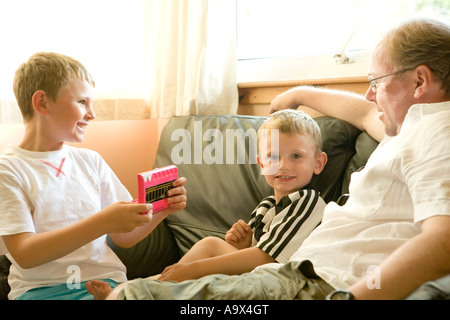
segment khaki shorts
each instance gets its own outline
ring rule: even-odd
[[[119,294],[117,299],[128,300],[296,300],[322,300],[334,289],[316,275],[310,261],[290,262],[277,269],[267,268],[258,268],[252,272],[233,276],[219,274],[206,276],[199,279],[180,282],[164,282],[149,278],[130,280]]]

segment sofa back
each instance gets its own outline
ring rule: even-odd
[[[168,217],[165,222],[173,234],[180,250],[180,254],[184,254],[196,242],[206,236],[214,235],[222,237],[232,224],[239,219],[248,220],[252,211],[264,197],[273,194],[273,190],[267,185],[254,156],[251,145],[257,143],[251,135],[251,131],[256,132],[266,117],[230,115],[212,115],[202,116],[192,115],[172,118],[163,130],[157,152],[155,167],[162,167],[177,162],[180,176],[185,176],[188,182],[186,186],[188,197],[187,207],[182,211]],[[337,200],[340,195],[348,189],[348,174],[364,165],[377,143],[367,135],[360,141],[361,131],[343,121],[328,117],[321,117],[316,119],[322,131],[324,150],[328,156],[328,163],[321,174],[313,178],[312,184],[319,191],[326,202]],[[355,156],[355,145],[357,141],[360,153]],[[245,152],[243,158],[239,151]],[[243,144],[239,145],[239,139]]]

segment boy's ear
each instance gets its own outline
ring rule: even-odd
[[[39,90],[34,93],[32,97],[32,101],[33,109],[39,114],[44,115],[48,114],[47,102],[47,98],[48,98],[44,90]]]
[[[321,173],[325,166],[327,162],[328,158],[326,153],[325,152],[321,152],[316,158],[315,167],[313,172],[317,175]]]
[[[257,156],[257,160],[258,164],[259,165],[261,170],[261,174],[265,176],[269,175],[273,175],[277,173],[278,167],[273,161],[268,161],[268,163],[264,164],[259,157],[260,156]]]
[[[256,157],[258,165],[259,165],[261,169],[263,169],[263,165],[258,155]]]

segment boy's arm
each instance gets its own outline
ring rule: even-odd
[[[251,247],[215,257],[204,259],[188,263],[179,263],[175,264],[162,274],[158,280],[169,281],[182,281],[190,279],[195,279],[212,274],[221,274],[236,275],[251,271],[258,266],[268,263],[275,262],[273,258],[257,247]]]
[[[362,96],[354,93],[336,90],[303,86],[294,88],[275,97],[271,103],[269,112],[273,112],[284,109],[296,109],[300,106],[305,106],[313,109],[323,114],[343,120],[363,131],[368,131],[366,132],[379,142],[383,139],[385,134],[384,125],[379,119],[376,104],[366,99]]]
[[[60,258],[72,252],[105,234],[112,232],[129,232],[142,225],[148,224],[150,220],[149,216],[140,214],[140,212],[147,211],[147,205],[123,202],[118,202],[107,207],[95,214],[71,225],[55,230],[39,233],[21,233],[2,237],[9,253],[20,266],[25,269],[35,267],[52,261]]]
[[[155,229],[157,225],[169,215],[177,212],[185,208],[187,199],[185,186],[187,179],[182,177],[173,182],[173,188],[168,191],[167,194],[169,196],[168,200],[170,204],[170,208],[153,214],[150,213],[151,221],[146,225],[139,227],[128,233],[110,233],[109,236],[117,246],[124,248],[129,248],[135,245],[146,237]]]

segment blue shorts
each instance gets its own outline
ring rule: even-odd
[[[16,300],[94,300],[94,298],[86,289],[85,285],[87,281],[80,283],[79,288],[69,288],[67,284],[55,285],[57,286],[43,287],[35,288],[28,291],[16,298]],[[113,280],[109,279],[102,279],[102,281],[107,282],[112,288],[116,287],[119,283]]]

